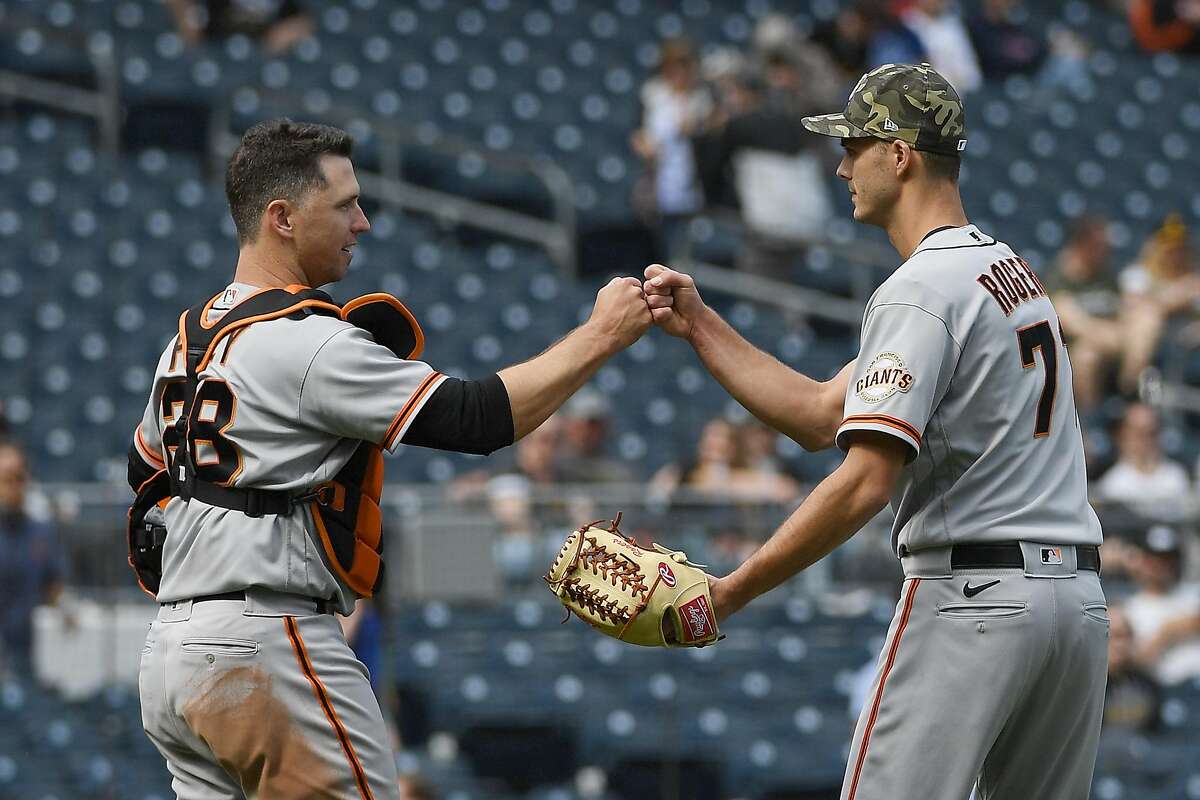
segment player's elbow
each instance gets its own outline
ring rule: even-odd
[[[812,408],[806,409],[806,424],[791,433],[791,438],[807,451],[816,452],[825,450],[834,446],[837,432],[842,420],[844,404],[841,391],[825,383]]]

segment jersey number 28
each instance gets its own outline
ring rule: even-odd
[[[1041,352],[1045,375],[1043,387],[1037,407],[1034,431],[1035,438],[1042,438],[1049,435],[1051,427],[1051,419],[1057,388],[1057,344],[1054,334],[1048,321],[1043,321],[1018,329],[1017,334],[1021,360],[1023,368],[1028,369],[1036,366],[1035,355],[1037,351]]]
[[[233,421],[236,413],[236,398],[226,382],[222,380],[209,378],[199,384],[192,404],[190,418],[186,423],[181,418],[187,384],[184,380],[172,381],[164,387],[161,409],[164,422],[163,441],[172,459],[182,437],[186,434],[197,479],[226,486],[240,470],[241,455],[237,447],[223,435]]]

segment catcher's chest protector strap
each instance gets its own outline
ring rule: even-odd
[[[424,336],[414,317],[397,299],[385,294],[373,294],[354,299],[340,309],[325,293],[309,289],[294,294],[280,288],[258,293],[239,304],[212,325],[204,324],[215,298],[182,314],[179,328],[180,346],[185,356],[187,389],[178,423],[179,444],[167,469],[167,478],[146,486],[134,505],[144,509],[161,499],[148,496],[166,491],[185,500],[195,498],[211,505],[237,510],[255,517],[265,514],[288,514],[300,503],[309,502],[323,547],[336,574],[359,595],[370,597],[382,578],[382,517],[379,505],[385,470],[380,446],[363,441],[350,459],[333,479],[297,496],[289,492],[227,486],[198,479],[195,468],[195,443],[188,432],[199,374],[210,361],[221,339],[254,323],[287,316],[319,313],[337,316],[371,333],[375,340],[403,358],[414,358],[423,350]],[[133,532],[142,527],[143,510],[136,521],[131,509],[130,530],[131,561],[142,587],[157,592],[158,577],[138,568],[139,563],[154,562],[154,556],[139,551],[135,560],[134,541],[146,538]],[[161,564],[161,541],[156,563]]]

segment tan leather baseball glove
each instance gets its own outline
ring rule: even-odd
[[[605,634],[623,641],[644,646],[677,647],[703,647],[720,639],[706,574],[696,565],[689,563],[684,552],[672,551],[655,543],[652,550],[643,549],[619,531],[620,513],[612,522],[598,521],[583,526],[569,535],[545,578],[551,589],[569,611]]]

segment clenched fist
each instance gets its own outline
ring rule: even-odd
[[[639,339],[652,324],[651,313],[643,293],[641,281],[632,277],[619,277],[612,280],[598,292],[592,312],[586,324],[613,343],[614,351],[626,348]]]
[[[692,277],[659,264],[654,264],[646,267],[643,288],[655,324],[671,335],[684,338],[689,338],[697,321],[707,308],[700,296]]]

